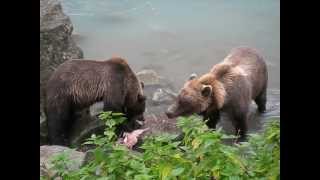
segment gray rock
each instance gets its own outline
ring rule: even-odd
[[[137,73],[137,78],[138,76],[139,80],[143,82],[146,86],[151,85],[156,85],[160,83],[160,78],[162,77],[158,76],[158,75],[154,70],[148,69],[144,69],[146,70],[143,70]]]
[[[174,100],[177,95],[177,94],[173,92],[169,89],[164,89],[160,88],[155,91],[153,95],[152,100],[154,104],[169,104],[173,103]]]
[[[44,97],[44,88],[47,81],[51,74],[55,69],[59,65],[65,61],[69,59],[79,59],[83,58],[83,53],[81,49],[77,46],[71,36],[73,30],[73,26],[71,22],[69,17],[64,14],[60,2],[57,0],[40,0],[40,124],[41,124],[42,119],[46,119],[43,117]],[[41,129],[41,131],[47,131],[42,129]]]
[[[163,77],[158,75],[155,70],[149,69],[146,69],[142,70],[137,73],[136,74],[139,80],[143,82],[146,85],[144,86],[154,87],[158,87],[156,88],[162,87],[162,88],[164,87],[168,89],[175,90],[173,83],[169,80]]]
[[[146,94],[147,100],[147,110],[146,115],[150,112],[152,112],[159,111],[159,107],[155,108],[157,106],[161,106],[173,101],[172,100],[173,98],[175,93],[174,92],[173,83],[166,79],[158,75],[154,70],[150,69],[146,69],[136,73],[139,80],[143,82],[145,86],[144,91],[145,96]]]
[[[52,169],[53,165],[51,161],[53,157],[59,154],[59,153],[66,152],[67,150],[68,155],[68,159],[71,161],[67,165],[68,170],[74,170],[78,169],[83,165],[85,157],[86,154],[82,152],[76,151],[67,147],[59,146],[50,146],[44,145],[46,146],[40,146],[40,176],[43,176],[52,178],[56,175],[56,171]]]
[[[143,70],[137,73],[137,77],[138,77],[140,81],[144,82],[144,83],[146,86],[151,85],[156,85],[160,84],[160,81],[161,77],[157,75],[157,74],[154,70],[148,69],[144,70]]]

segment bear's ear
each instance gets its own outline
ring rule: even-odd
[[[138,98],[137,96],[138,102],[144,102],[146,100],[146,96],[139,94],[138,93]]]
[[[190,75],[189,80],[191,80],[197,78],[197,74],[194,73]]]
[[[142,89],[144,89],[144,84],[142,81],[140,82],[141,84]]]
[[[212,87],[209,85],[203,85],[201,91],[202,96],[207,97],[211,95],[212,91]]]

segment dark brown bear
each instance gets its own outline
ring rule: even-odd
[[[48,125],[48,137],[51,144],[65,145],[69,143],[68,135],[75,119],[74,112],[78,110],[89,106],[98,101],[104,101],[104,111],[123,112],[129,121],[126,128],[134,128],[136,120],[144,120],[143,115],[145,108],[145,97],[143,94],[143,84],[139,82],[135,74],[124,59],[116,57],[105,61],[83,60],[70,60],[65,62],[58,67],[52,75],[47,84],[46,91],[46,110]]]
[[[229,55],[220,63],[213,66],[209,73],[207,73],[198,78],[193,76],[185,83],[179,94],[175,103],[169,107],[166,113],[169,118],[174,118],[180,116],[187,116],[195,113],[201,115],[206,119],[209,119],[207,125],[211,128],[215,128],[222,112],[226,113],[232,121],[237,133],[240,133],[240,141],[244,140],[247,132],[247,124],[249,109],[252,99],[256,102],[259,112],[264,112],[266,109],[266,93],[268,78],[267,68],[263,59],[255,50],[244,47],[238,47],[240,48],[233,49]]]

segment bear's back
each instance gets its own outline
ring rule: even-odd
[[[210,71],[210,73],[214,75],[214,77],[224,83],[227,89],[232,89],[229,91],[233,91],[233,86],[244,86],[240,84],[248,83],[250,84],[252,95],[252,97],[256,97],[267,85],[268,76],[266,64],[263,59],[258,53],[255,49],[250,48],[246,47],[240,47],[232,50],[224,59],[221,63],[214,65]]]
[[[112,58],[108,60],[96,61],[98,60],[79,59],[74,59],[66,61],[57,68],[57,71],[73,71],[71,72],[84,71],[90,69],[97,69],[95,70],[104,69],[124,70],[125,70],[129,68],[127,61],[121,58]]]
[[[105,90],[110,88],[111,85],[122,84],[126,83],[124,81],[132,72],[126,61],[120,58],[113,58],[104,61],[88,60],[69,60],[60,65],[54,72],[50,78],[47,84],[47,93],[49,97],[53,97],[57,94],[64,96],[67,95],[76,99],[97,99],[98,97],[102,97]]]

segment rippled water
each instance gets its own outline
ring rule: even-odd
[[[64,11],[70,16],[75,28],[74,32],[78,35],[77,42],[84,52],[85,58],[109,59],[113,54],[125,57],[134,70],[138,71],[144,68],[153,68],[160,74],[174,81],[178,89],[182,86],[187,77],[192,73],[202,74],[209,71],[212,66],[223,59],[232,48],[243,45],[253,47],[259,50],[267,62],[269,70],[269,95],[268,103],[272,103],[270,107],[276,106],[277,110],[272,110],[268,116],[278,116],[280,111],[280,0],[274,0],[159,0],[149,1],[141,0],[62,0]]]

